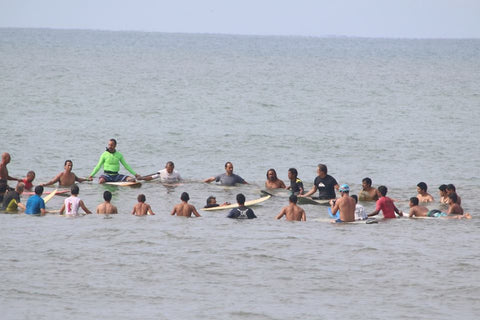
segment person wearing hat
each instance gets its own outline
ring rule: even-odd
[[[356,204],[354,199],[349,196],[349,186],[346,184],[344,184],[339,187],[339,191],[341,195],[340,199],[334,200],[330,200],[330,204],[332,208],[332,212],[334,213],[340,210],[340,218],[334,221],[336,223],[347,222],[351,222],[355,221],[355,208]]]

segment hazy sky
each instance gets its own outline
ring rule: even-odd
[[[157,0],[136,0],[132,1],[112,0],[0,0],[0,27],[18,27],[84,29],[123,30],[200,33],[254,34],[263,35],[297,35],[314,36],[335,35],[373,37],[441,38],[480,38],[480,0],[294,0],[290,1],[276,0],[173,0],[169,1]]]

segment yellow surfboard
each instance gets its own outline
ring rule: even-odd
[[[225,205],[227,206],[221,206],[209,208],[203,208],[199,210],[206,211],[210,211],[223,210],[236,208],[238,207],[238,203],[234,203],[236,204]],[[247,201],[245,202],[245,206],[252,206],[258,204],[267,200],[271,197],[271,195],[267,195],[258,199]]]
[[[51,199],[54,197],[58,190],[59,189],[56,189],[54,190],[49,194],[43,198],[45,204]]]

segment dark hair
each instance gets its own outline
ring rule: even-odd
[[[174,163],[172,161],[168,161],[165,166],[168,166],[169,164],[173,166],[174,167],[175,167]]]
[[[274,174],[275,179],[279,179],[277,178],[277,174],[275,170],[276,169],[271,168],[267,170],[266,176],[268,179],[268,174],[271,170]]]
[[[40,185],[38,186],[36,186],[34,190],[35,190],[35,194],[38,195],[42,195],[43,191],[44,191],[44,187]]]
[[[323,173],[327,174],[328,170],[326,165],[324,164],[318,164],[318,169],[319,167],[320,171],[325,172]]]
[[[116,147],[117,143],[116,139],[112,138],[111,137],[110,141],[114,142],[114,143]]]
[[[370,186],[372,185],[372,181],[369,177],[365,177],[367,178],[362,179],[362,182],[364,182]]]
[[[213,196],[209,196],[206,201],[207,206],[209,204],[210,204],[211,201],[215,199],[217,199]]]
[[[245,197],[242,193],[238,193],[240,194],[237,194],[236,199],[238,204],[243,205],[245,202]]]
[[[73,161],[71,160],[66,160],[65,159],[64,166],[68,163],[72,163],[72,167],[73,165]]]
[[[298,172],[296,168],[289,168],[288,171],[292,173],[295,177],[295,179],[298,175]]]
[[[230,164],[233,166],[233,164],[229,161],[228,160],[225,164],[225,169],[229,163]]]
[[[7,188],[7,183],[3,181],[1,181],[0,184],[0,193],[2,193],[6,192]]]
[[[458,199],[458,197],[456,193],[454,193],[456,192],[452,193],[447,197],[450,199],[455,203],[457,203]]]
[[[181,195],[180,199],[183,201],[187,202],[190,198],[189,199],[189,194],[187,192],[183,192]]]
[[[110,201],[112,198],[112,193],[110,191],[106,191],[103,193],[103,197],[105,201]]]
[[[382,185],[383,186],[379,186],[378,189],[378,191],[383,195],[381,196],[386,196],[387,192],[388,192],[388,188],[387,187]]]
[[[292,194],[291,196],[290,194],[289,201],[296,204],[298,199],[298,197],[296,195]]]
[[[146,200],[146,198],[144,194],[139,194],[137,198],[137,201],[140,202],[145,202]]]
[[[427,184],[425,182],[421,182],[417,184],[417,188],[418,186],[421,190],[426,191],[427,191]]]
[[[351,195],[351,197],[356,201],[354,202],[358,203],[358,199],[357,195]]]
[[[447,188],[447,185],[443,184],[441,185],[440,185],[438,189],[443,192],[445,192]]]
[[[416,197],[411,197],[410,200],[410,202],[414,204],[414,205],[418,205],[419,203],[419,199]]]
[[[36,176],[35,171],[31,170],[27,172],[27,177],[29,174],[33,174],[35,177],[35,174]]]
[[[79,193],[79,189],[78,185],[75,184],[71,186],[71,194],[74,195],[78,195]]]
[[[448,184],[446,189],[449,190],[451,190],[455,192],[456,190],[455,186],[452,184]]]

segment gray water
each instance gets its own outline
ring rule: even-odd
[[[63,161],[72,158],[76,175],[88,176],[112,136],[129,164],[140,174],[154,173],[171,159],[187,182],[177,187],[167,187],[155,181],[143,184],[140,188],[110,188],[121,214],[108,219],[95,215],[70,220],[53,214],[42,218],[0,214],[0,311],[5,319],[134,319],[359,319],[429,319],[476,319],[480,313],[478,206],[479,183],[480,40],[426,40],[274,37],[16,29],[0,29],[0,109],[5,129],[0,132],[0,152],[8,151],[13,157],[9,169],[11,176],[22,176],[32,169],[37,172],[36,183],[45,182],[63,170]],[[250,199],[259,198],[267,169],[273,167],[285,182],[288,167],[296,167],[308,190],[312,185],[317,163],[325,163],[339,183],[349,183],[355,193],[359,191],[362,177],[371,176],[375,186],[385,184],[401,210],[408,211],[407,199],[415,194],[416,183],[424,180],[438,200],[437,187],[443,183],[455,183],[464,209],[475,217],[470,221],[396,219],[375,224],[330,225],[323,206],[305,205],[307,223],[291,223],[273,220],[287,200],[276,196],[253,209],[259,218],[253,221],[233,221],[224,218],[225,212],[200,212],[203,217],[189,220],[168,215],[183,190],[190,193],[191,203],[200,209],[209,195],[214,194],[219,202],[232,201],[240,191]],[[221,173],[226,160],[234,163],[235,171],[251,184],[230,189],[201,183],[202,179]],[[94,182],[80,184],[80,196],[92,211],[99,204],[105,187]],[[144,193],[157,215],[136,218],[129,214],[139,193]],[[56,197],[47,204],[49,210],[59,209],[64,198]],[[372,212],[375,204],[363,203]]]

